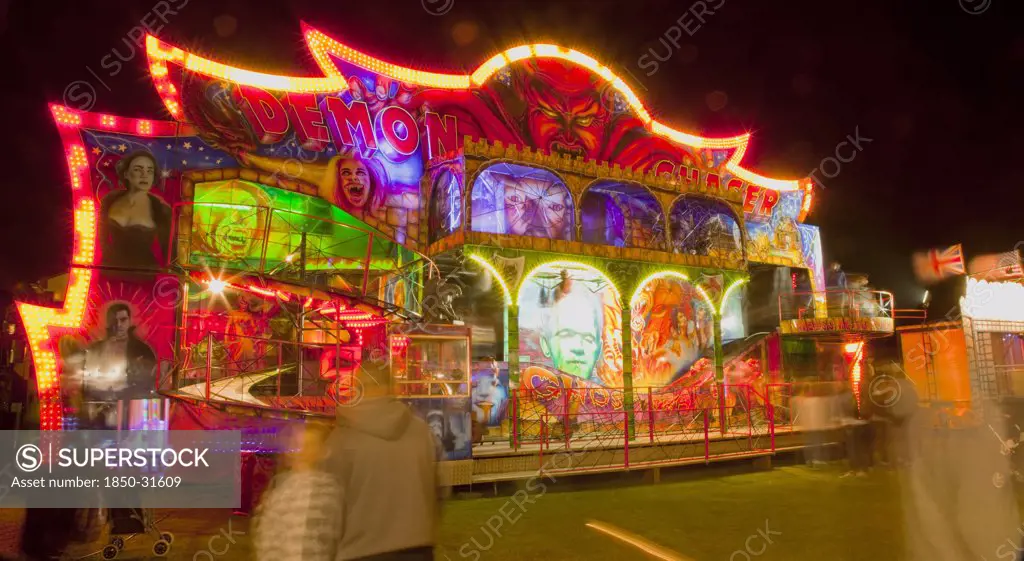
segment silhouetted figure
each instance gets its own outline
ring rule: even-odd
[[[338,561],[361,559],[390,560],[432,560],[439,520],[440,495],[437,488],[436,467],[440,452],[439,445],[427,423],[413,415],[407,406],[390,396],[391,383],[388,365],[373,364],[368,361],[359,373],[364,389],[364,398],[353,407],[339,409],[337,426],[328,441],[327,471],[335,476],[341,488],[338,499],[342,505],[342,523],[338,530]]]

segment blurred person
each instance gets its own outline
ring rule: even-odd
[[[1008,432],[1006,418],[996,403],[980,401],[974,404],[977,415],[973,426],[958,428],[937,427],[926,420],[927,414],[920,410],[904,423],[908,439],[918,443],[919,460],[900,469],[900,479],[903,503],[906,555],[908,561],[942,561],[1016,559],[1021,551],[1019,514],[1012,483],[1012,469],[1005,439]]]
[[[842,477],[855,476],[866,476],[868,470],[872,464],[871,425],[858,411],[856,399],[850,387],[844,384],[837,394],[836,399],[840,412],[839,420],[844,433],[849,470]]]
[[[832,262],[827,275],[827,280],[828,292],[827,296],[828,314],[831,317],[837,317],[845,315],[847,303],[847,294],[848,286],[847,277],[839,262]]]
[[[808,383],[801,395],[795,400],[799,403],[794,406],[797,410],[795,425],[805,436],[805,459],[808,465],[814,467],[825,463],[825,455],[824,448],[827,438],[830,413],[830,405],[824,383]]]
[[[892,463],[907,464],[914,461],[917,443],[909,436],[910,424],[921,419],[919,397],[915,386],[902,370],[897,368],[889,376],[890,380],[880,380],[871,386],[871,399],[879,417],[884,420],[886,428],[886,456]]]
[[[257,561],[334,561],[338,555],[338,529],[343,525],[341,505],[338,498],[342,493],[333,475],[323,471],[321,463],[326,451],[325,442],[331,426],[323,423],[308,422],[292,434],[291,452],[286,458],[286,471],[275,477],[257,509],[254,524],[254,545]]]
[[[391,396],[391,380],[389,366],[367,361],[359,374],[364,390],[363,399],[351,407],[339,409],[337,424],[328,441],[327,469],[341,485],[341,491],[336,497],[341,506],[343,522],[335,528],[338,545],[337,561],[361,559],[386,560],[432,560],[438,530],[441,494],[437,486],[437,462],[440,455],[440,446],[427,423],[412,414],[408,407]]]

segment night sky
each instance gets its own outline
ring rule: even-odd
[[[689,0],[609,2],[521,2],[478,0],[271,1],[167,0],[175,11],[157,35],[214,59],[255,70],[296,75],[317,73],[301,41],[299,21],[305,21],[350,45],[396,63],[438,70],[468,71],[499,50],[526,42],[550,42],[575,47],[606,63],[639,93],[655,116],[678,128],[711,136],[751,131],[755,136],[744,163],[762,174],[792,178],[809,175],[848,136],[860,132],[862,150],[831,179],[816,173],[825,183],[808,222],[821,225],[826,259],[838,259],[848,271],[867,272],[876,287],[894,290],[899,307],[914,307],[924,291],[913,280],[909,256],[916,250],[962,242],[967,255],[1011,250],[1024,236],[1021,205],[1024,102],[1024,4],[1018,0],[787,0],[708,0],[703,23],[688,12]],[[2,141],[4,202],[0,204],[0,287],[64,271],[70,256],[70,196],[60,143],[46,106],[70,91],[78,105],[91,101],[93,110],[134,117],[168,118],[146,74],[145,55],[126,38],[142,19],[164,25],[148,13],[160,2],[111,0],[71,2],[2,1],[4,135]],[[116,48],[124,57],[135,48],[135,58],[116,70],[100,64]],[[955,290],[938,291],[933,311],[943,315]],[[669,55],[662,37],[681,37]],[[650,48],[663,59],[655,72]],[[669,30],[681,17],[686,30]],[[81,97],[94,90],[94,100]]]

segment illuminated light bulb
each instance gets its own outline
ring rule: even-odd
[[[101,118],[101,123],[103,126],[112,127],[116,126],[117,121],[116,117],[108,115],[103,115]]]
[[[137,132],[144,135],[148,135],[152,134],[152,123],[147,120],[139,120],[137,124]]]
[[[522,60],[532,56],[532,51],[529,45],[521,45],[523,46],[514,47],[504,51],[505,59],[510,63]]]
[[[222,294],[227,286],[227,283],[219,279],[211,279],[208,284],[208,288],[211,293],[216,294]]]
[[[566,52],[556,45],[544,44],[536,44],[531,46],[535,56],[540,57],[562,58],[566,56]]]
[[[651,130],[654,134],[665,137],[674,142],[696,148],[700,148],[703,141],[701,137],[675,130],[657,121],[651,121]]]

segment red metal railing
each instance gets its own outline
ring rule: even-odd
[[[683,419],[683,426],[671,431],[653,430],[645,434],[638,431],[631,437],[629,416],[626,411],[607,411],[600,414],[600,423],[608,426],[599,437],[590,431],[588,438],[581,438],[559,432],[567,416],[563,413],[541,415],[538,449],[538,469],[548,472],[559,471],[584,472],[652,467],[670,464],[707,462],[722,458],[775,452],[774,430],[771,426],[772,412],[768,406],[745,407],[740,417],[748,419],[747,424],[740,423],[724,438],[716,432],[712,419],[718,407],[690,408],[649,412],[648,422],[654,424],[656,415],[662,416],[662,425],[666,419]],[[751,422],[757,416],[768,421],[767,425],[758,425]],[[569,413],[570,424],[575,424],[577,413]]]
[[[645,388],[634,390],[633,415],[628,415],[624,403],[614,408],[587,408],[589,399],[580,395],[594,390],[574,388],[548,389],[542,392],[520,389],[511,395],[510,419],[513,449],[536,444],[547,451],[554,446],[564,450],[585,449],[606,442],[627,439],[634,443],[653,444],[692,437],[695,432],[706,431],[713,434],[715,440],[745,438],[748,450],[760,446],[754,441],[766,436],[772,448],[777,430],[789,431],[791,426],[775,427],[776,418],[780,418],[788,423],[788,415],[777,416],[776,407],[788,408],[788,403],[782,403],[782,396],[788,392],[789,384],[770,384],[760,391],[749,385],[712,384],[701,388],[688,388],[672,394],[657,395],[658,390]],[[598,390],[612,396],[622,396],[626,393],[620,388]],[[659,400],[668,406],[658,406]]]
[[[779,316],[780,322],[788,320],[842,318],[893,318],[894,301],[891,292],[882,291],[847,289],[832,289],[834,290],[796,292],[779,295]]]

